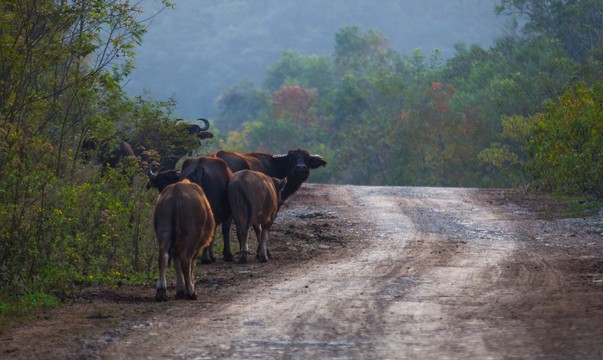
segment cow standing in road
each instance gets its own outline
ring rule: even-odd
[[[282,155],[275,155],[259,152],[254,152],[240,153],[225,151],[218,151],[215,156],[224,160],[233,173],[245,169],[255,170],[268,176],[280,179],[288,178],[286,185],[282,191],[281,200],[283,201],[295,193],[308,178],[310,174],[310,170],[327,165],[320,155],[310,155],[307,151],[300,149],[287,151],[289,153]],[[229,237],[224,236],[224,246],[223,257],[225,261],[233,261],[233,256],[230,249]],[[222,230],[223,234],[229,234],[230,230],[231,220],[222,224]],[[270,252],[266,249],[266,253],[270,258]],[[258,242],[262,241],[258,236]]]
[[[204,156],[200,157],[185,159],[181,171],[175,170],[168,170],[155,173],[150,168],[148,172],[149,181],[146,188],[156,187],[160,192],[166,187],[180,179],[187,179],[201,186],[206,194],[214,215],[215,225],[227,223],[230,224],[230,209],[228,201],[227,188],[232,173],[227,165],[223,160],[213,156]],[[203,250],[201,258],[202,263],[206,264],[215,261],[215,257],[212,245]],[[224,238],[229,244],[229,233],[223,233]]]
[[[176,299],[184,298],[193,300],[197,298],[197,294],[194,289],[194,279],[193,274],[197,257],[200,251],[211,243],[215,229],[214,217],[209,203],[202,188],[188,180],[184,180],[166,187],[160,194],[154,211],[153,220],[154,229],[158,240],[159,254],[158,260],[159,266],[159,276],[155,298],[158,301],[167,301],[166,286],[166,270],[170,258],[174,258],[174,264],[177,276]]]
[[[267,262],[267,244],[270,228],[274,221],[282,203],[281,195],[287,183],[287,179],[272,178],[260,172],[249,170],[241,170],[234,174],[228,186],[228,196],[233,218],[237,227],[237,235],[240,247],[239,263],[247,263],[248,245],[247,239],[249,230],[253,225],[259,243],[256,255],[257,259],[262,262]]]

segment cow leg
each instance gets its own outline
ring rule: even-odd
[[[239,242],[240,247],[239,256],[239,263],[243,264],[247,262],[248,248],[248,242],[247,240],[249,228],[242,226],[237,225],[237,235]]]
[[[184,285],[183,262],[181,258],[180,254],[174,258],[174,265],[176,272],[176,279],[177,277],[176,286],[176,294],[175,298],[177,299],[181,299],[185,298]]]
[[[155,297],[156,301],[160,302],[167,301],[167,297],[166,288],[167,288],[166,281],[166,270],[168,265],[169,255],[167,251],[161,251],[159,255],[158,261],[159,265],[159,278],[157,284],[156,294]]]
[[[212,241],[209,246],[208,246],[202,250],[201,261],[202,264],[210,264],[214,262],[215,262],[215,257],[214,253],[213,248],[214,241],[212,239]]]
[[[209,257],[212,263],[216,261],[216,259],[214,249],[214,240],[212,240],[212,242],[203,250],[208,249]]]
[[[259,228],[259,234],[256,229],[256,232],[258,236],[258,250],[256,255],[257,259],[261,262],[267,262],[268,258],[267,253],[267,245],[268,229],[264,228],[263,230],[260,225]]]
[[[223,248],[223,260],[226,261],[233,261],[234,259],[230,246],[230,229],[232,221],[233,220],[229,219],[222,223],[222,231],[224,247]]]

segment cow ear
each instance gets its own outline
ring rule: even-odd
[[[287,179],[286,177],[282,179],[283,180],[277,178],[273,178],[275,183],[276,188],[279,193],[283,191],[287,183]]]
[[[327,164],[327,162],[322,159],[322,156],[318,155],[312,155],[311,157],[310,155],[310,160],[309,165],[311,169],[315,169],[321,166],[326,166]]]

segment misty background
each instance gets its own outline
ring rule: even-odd
[[[354,25],[365,31],[374,28],[389,38],[391,49],[401,54],[409,54],[413,49],[420,48],[428,55],[437,47],[445,59],[454,56],[454,43],[477,44],[486,49],[492,44],[493,39],[501,35],[507,21],[503,16],[496,16],[494,10],[495,0],[383,0],[377,1],[355,0],[259,0],[255,1],[237,0],[214,1],[200,0],[177,0],[175,6],[160,13],[149,22],[136,58],[135,68],[124,84],[124,88],[130,95],[143,95],[146,99],[165,100],[171,97],[176,100],[176,116],[191,119],[202,117],[211,119],[216,113],[215,101],[221,93],[242,80],[250,80],[259,86],[268,66],[279,60],[282,50],[289,49],[301,55],[328,55],[333,53],[336,32],[344,26]],[[162,7],[159,0],[143,2],[144,14],[152,14]]]

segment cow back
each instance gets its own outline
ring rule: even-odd
[[[280,206],[280,201],[279,194],[282,189],[277,187],[273,178],[269,177],[262,173],[250,170],[242,170],[233,175],[228,187],[228,195],[233,217],[237,223],[245,226],[249,226],[253,224],[262,224],[272,223],[277,213]],[[275,179],[280,184],[281,180]]]
[[[170,248],[174,251],[174,255],[182,251],[187,251],[191,253],[198,253],[199,249],[208,246],[212,239],[215,226],[213,214],[209,203],[202,188],[196,184],[186,180],[167,186],[158,198],[153,217],[153,223],[155,231],[161,240],[161,234],[169,233],[171,243]],[[194,243],[185,243],[187,235],[193,235]]]
[[[226,164],[223,160],[213,156],[202,156],[202,157],[191,159],[187,159],[182,166],[181,179],[187,179],[203,188],[211,207],[217,224],[227,220],[230,216],[230,207],[228,201],[227,189],[232,173]]]

